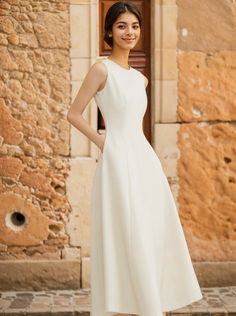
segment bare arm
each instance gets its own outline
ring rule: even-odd
[[[74,127],[80,131],[98,146],[102,150],[104,143],[104,136],[100,134],[90,126],[88,122],[84,119],[82,115],[86,107],[92,98],[96,93],[98,91],[102,89],[105,83],[107,75],[107,70],[102,62],[97,62],[93,64],[83,81],[83,82],[67,114],[67,119]]]

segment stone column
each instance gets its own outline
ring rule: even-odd
[[[162,163],[164,170],[169,182],[177,204],[178,184],[178,180],[176,166],[179,155],[179,150],[177,144],[177,134],[179,127],[177,120],[177,63],[176,59],[177,53],[177,31],[176,27],[177,15],[177,6],[174,0],[161,0],[157,1],[152,1],[152,8],[151,27],[152,31],[151,48],[152,69],[154,69],[152,75],[152,98],[151,102],[152,106],[152,132],[153,146]]]
[[[70,156],[69,162],[70,168],[70,172],[67,181],[67,195],[72,209],[66,228],[67,233],[70,237],[69,247],[65,254],[65,258],[77,257],[77,251],[80,251],[81,275],[81,286],[84,288],[90,288],[90,246],[89,242],[90,226],[90,200],[91,186],[96,165],[96,159],[98,155],[98,149],[96,145],[89,141],[89,139],[73,127],[71,127]],[[95,1],[87,1],[71,0],[70,9],[70,36],[71,46],[70,50],[71,66],[71,80],[72,88],[71,97],[72,103],[79,90],[81,84],[89,69],[96,60],[98,53],[98,40],[97,35],[98,29],[97,25],[98,13],[98,3]],[[93,99],[83,113],[85,119],[90,123],[91,127],[97,129],[97,109]]]

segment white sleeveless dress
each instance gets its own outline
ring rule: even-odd
[[[202,294],[193,267],[176,206],[167,180],[157,155],[143,133],[142,122],[147,106],[147,99],[144,76],[137,70],[133,68],[127,69],[106,58],[102,60],[107,68],[108,74],[105,86],[101,91],[97,92],[94,98],[104,118],[106,129],[106,137],[104,147],[99,157],[94,177],[91,194],[91,312],[90,316],[103,316],[114,315],[118,313],[135,314],[142,316],[159,316],[168,311],[178,309],[202,298]]]

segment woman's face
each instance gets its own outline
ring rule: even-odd
[[[127,49],[132,49],[137,43],[139,39],[141,30],[140,27],[138,19],[133,13],[129,12],[124,12],[126,13],[121,14],[114,23],[112,27],[113,47],[114,49],[114,46],[119,46],[120,48]]]

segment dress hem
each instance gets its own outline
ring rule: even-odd
[[[188,305],[192,304],[192,303],[202,299],[204,297],[201,295],[199,296],[197,296],[197,297],[178,304],[171,305],[171,307],[164,307],[160,310],[164,313],[177,310],[178,309],[185,307]],[[111,315],[120,314],[118,313],[130,314],[139,315],[140,312],[134,310],[124,309],[116,308],[112,308],[114,309],[108,309],[107,308],[106,313],[111,313]]]

